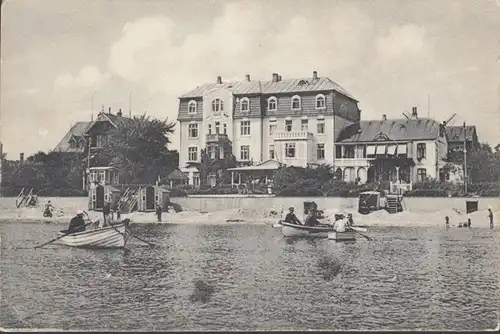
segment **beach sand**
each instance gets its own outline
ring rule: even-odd
[[[409,207],[407,211],[394,214],[390,214],[384,210],[377,211],[366,215],[358,214],[356,207],[350,208],[323,208],[325,216],[324,223],[333,223],[334,214],[341,212],[345,214],[352,213],[355,225],[364,226],[445,226],[445,216],[450,217],[450,227],[457,226],[459,222],[465,222],[467,218],[465,212],[458,213],[453,208],[434,212],[413,212]],[[267,224],[271,225],[283,218],[286,212],[281,213],[268,208],[238,208],[204,213],[197,211],[185,211],[177,213],[163,213],[162,217],[163,223],[188,224]],[[3,199],[0,209],[0,222],[38,222],[60,224],[67,224],[77,211],[87,208],[87,198],[76,198],[51,198],[52,204],[61,211],[61,215],[50,218],[43,218],[43,209],[49,199],[41,199],[39,207],[35,208],[15,208],[15,199]],[[135,224],[150,224],[157,223],[157,218],[154,212],[134,212],[129,214],[122,214],[121,219],[129,218]],[[471,213],[472,227],[489,227],[488,210],[482,210]],[[102,212],[89,211],[90,219],[102,218]],[[298,219],[304,220],[301,212],[297,212]],[[498,217],[499,211],[493,209],[495,217]]]

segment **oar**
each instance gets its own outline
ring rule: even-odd
[[[352,229],[354,232],[362,236],[368,240],[371,241],[373,241],[373,238],[367,236],[357,231]]]
[[[68,232],[41,245],[34,247],[34,249],[40,248],[56,241],[70,234],[75,233],[74,231],[68,231]],[[94,220],[96,221],[92,221],[84,225],[85,227],[89,225],[94,224],[98,219]]]
[[[129,231],[129,236],[141,241],[147,244],[151,247],[156,247],[156,245],[147,241],[144,240],[134,235],[130,232]],[[109,225],[117,232],[125,237],[127,237],[124,234],[117,229],[111,224]]]

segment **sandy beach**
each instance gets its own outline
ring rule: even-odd
[[[390,214],[384,210],[377,211],[367,215],[362,215],[357,212],[356,206],[349,202],[348,206],[344,204],[333,207],[320,206],[324,211],[325,216],[324,223],[332,223],[334,215],[339,212],[346,214],[351,213],[356,224],[362,226],[444,226],[444,217],[449,216],[451,227],[456,226],[467,219],[463,208],[450,208],[428,211],[413,209],[410,205],[405,212]],[[246,207],[214,210],[210,212],[206,212],[189,208],[185,211],[177,213],[163,213],[161,223],[188,224],[274,224],[286,214],[287,209],[278,208],[274,205],[263,207],[262,205],[258,207]],[[15,208],[15,198],[2,198],[2,204],[0,208],[0,222],[17,222],[21,223],[38,222],[60,224],[68,224],[70,219],[75,215],[77,211],[85,209],[87,205],[87,198],[50,198],[56,208],[60,210],[60,214],[50,218],[42,217],[43,209],[48,200],[41,197],[39,207],[33,208]],[[128,214],[122,214],[122,219],[129,218],[135,224],[153,224],[158,223],[154,212],[135,212]],[[489,227],[488,213],[487,208],[492,205],[481,205],[479,210],[471,214],[472,227]],[[90,211],[88,216],[92,219],[102,217],[102,213]],[[500,213],[497,207],[492,207],[495,218]],[[298,218],[303,219],[301,212],[297,207]],[[218,199],[206,199],[214,201]]]

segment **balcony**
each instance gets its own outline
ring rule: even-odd
[[[308,132],[304,131],[292,131],[288,132],[284,131],[286,132],[277,132],[275,135],[275,140],[279,141],[282,140],[307,140],[311,138],[312,138],[312,134]]]
[[[228,141],[228,136],[225,134],[221,134],[215,133],[217,134],[206,134],[206,143],[215,143]]]

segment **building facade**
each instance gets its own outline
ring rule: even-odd
[[[319,77],[316,71],[311,78],[282,79],[279,74],[273,73],[271,81],[253,81],[248,74],[245,81],[224,83],[220,76],[215,83],[202,85],[182,95],[179,99],[179,109],[178,116],[180,136],[179,169],[189,177],[189,184],[196,186],[200,184],[200,167],[202,151],[216,159],[232,153],[238,163],[255,164],[272,159],[289,166],[305,167],[309,165],[329,164],[333,165],[335,161],[335,139],[344,129],[360,120],[360,112],[357,101],[342,87],[327,77]]]
[[[445,165],[448,149],[445,127],[436,121],[428,118],[419,118],[415,106],[411,117],[404,119],[387,119],[384,114],[381,120],[374,120],[362,121],[346,128],[337,139],[335,166],[338,174],[342,176],[344,180],[349,182],[358,181],[362,183],[368,182],[387,181],[410,184],[427,180],[429,178],[439,178],[440,172]]]

